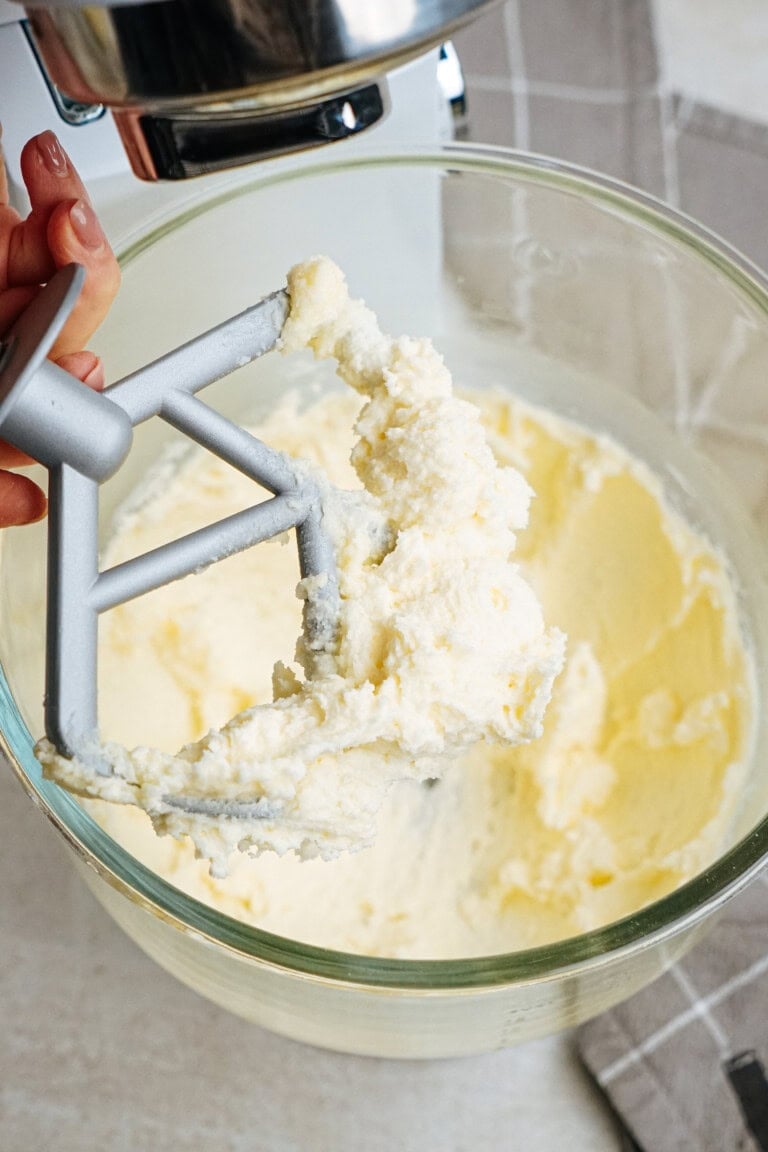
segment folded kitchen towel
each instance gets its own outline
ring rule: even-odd
[[[506,0],[454,37],[466,78],[468,119],[463,132],[472,139],[549,154],[597,169],[644,188],[702,221],[768,268],[768,123],[754,123],[674,90],[661,67],[654,31],[659,11],[647,0]],[[627,1149],[662,1152],[768,1152],[768,881],[764,877],[728,904],[707,939],[649,988],[582,1029],[577,1038],[582,1058],[627,1128]],[[757,474],[762,445],[753,453],[755,505],[764,500],[763,482]],[[727,8],[728,0],[706,5],[710,18]],[[747,19],[747,6],[739,4],[740,19]]]
[[[627,1132],[627,1150],[636,1148],[643,1152],[768,1152],[768,875],[764,871],[750,887],[726,905],[710,934],[679,962],[646,989],[578,1030],[577,1047],[584,1063],[608,1099]]]

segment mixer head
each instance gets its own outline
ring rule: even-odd
[[[38,0],[26,6],[35,46],[53,83],[65,96],[88,105],[101,104],[111,107],[134,173],[147,180],[180,179],[349,137],[378,122],[386,113],[389,100],[383,74],[433,47],[495,0],[152,0],[121,0],[117,5]]]

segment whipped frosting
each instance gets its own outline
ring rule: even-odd
[[[243,922],[311,944],[363,954],[407,958],[489,955],[546,943],[608,923],[669,892],[708,864],[726,844],[750,755],[753,703],[749,661],[740,632],[733,586],[720,551],[671,508],[655,475],[615,442],[501,391],[479,390],[470,393],[498,462],[521,471],[535,492],[527,527],[517,533],[515,558],[551,621],[569,635],[567,658],[545,713],[542,738],[513,747],[482,739],[443,767],[440,782],[406,780],[389,789],[381,808],[374,845],[329,861],[233,853],[227,878],[213,877],[189,841],[157,836],[146,814],[131,806],[85,801],[103,827],[146,866],[188,894]],[[260,546],[110,613],[103,621],[101,701],[104,731],[120,742],[140,739],[169,750],[222,723],[237,709],[271,700],[271,669],[301,628],[295,549],[275,542]],[[141,515],[127,518],[116,530],[108,558],[117,562],[178,532],[246,506],[253,497],[249,481],[211,456],[194,449],[144,505]],[[260,438],[293,456],[304,456],[341,489],[359,484],[349,461],[360,396],[341,388],[306,405],[286,398],[256,429]]]
[[[37,753],[48,775],[79,795],[138,806],[148,813],[157,832],[192,838],[198,855],[208,858],[216,875],[226,874],[232,849],[331,856],[373,841],[377,814],[393,781],[437,779],[455,758],[481,742],[507,749],[540,737],[553,682],[564,663],[565,637],[558,628],[546,625],[539,601],[513,559],[517,533],[526,526],[532,489],[517,468],[496,462],[476,406],[454,396],[449,372],[428,339],[386,337],[364,303],[350,299],[341,271],[322,257],[296,267],[289,276],[290,311],[282,336],[284,353],[310,348],[318,358],[335,358],[340,378],[363,398],[351,460],[361,488],[343,491],[316,474],[323,493],[324,526],[334,542],[341,598],[336,649],[321,659],[312,659],[300,641],[293,667],[290,649],[273,665],[272,700],[241,710],[221,728],[213,729],[175,752],[148,743],[131,749],[114,740],[67,760],[42,740]],[[167,803],[174,796],[256,803],[266,815],[245,819],[184,812]],[[195,623],[172,611],[157,644],[195,648]],[[179,483],[157,499],[155,516],[170,516]],[[299,582],[299,596],[311,598],[319,591],[316,578]],[[114,609],[113,637],[131,607]],[[171,606],[179,590],[196,576],[168,590]]]

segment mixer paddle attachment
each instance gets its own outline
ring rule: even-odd
[[[104,775],[107,771],[98,756],[97,654],[100,613],[292,528],[296,531],[301,575],[318,577],[305,607],[305,645],[316,656],[336,650],[338,589],[333,548],[324,530],[321,494],[308,468],[269,447],[195,397],[198,391],[275,347],[290,305],[283,289],[97,394],[45,357],[79,297],[85,273],[74,263],[55,274],[0,343],[0,436],[45,465],[49,472],[49,501],[45,712],[46,735],[62,755],[83,757]],[[98,566],[98,486],[117,471],[130,451],[134,426],[157,415],[272,493],[271,498],[102,572]],[[214,817],[273,818],[276,805],[266,800],[213,800],[180,795],[166,798],[169,806]]]

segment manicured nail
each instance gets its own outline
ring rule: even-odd
[[[70,171],[70,166],[68,158],[55,134],[51,131],[45,131],[37,137],[37,148],[42,161],[48,172],[57,177],[66,177]]]
[[[91,206],[85,200],[78,200],[71,206],[69,214],[73,229],[79,241],[85,248],[95,251],[102,247],[105,241],[104,235],[98,220]]]

